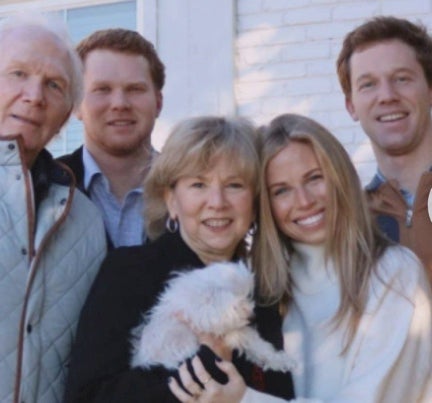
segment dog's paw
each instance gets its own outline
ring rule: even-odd
[[[262,366],[264,370],[270,369],[276,371],[286,372],[294,370],[296,368],[296,364],[295,360],[291,359],[285,352],[278,352],[271,359],[266,361],[263,366]]]

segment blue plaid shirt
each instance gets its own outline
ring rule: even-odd
[[[414,203],[415,198],[415,194],[411,194],[408,190],[404,189],[401,188],[400,191],[404,199],[409,207],[412,208]],[[377,176],[381,181],[383,183],[387,181],[387,180],[379,169],[377,171]]]

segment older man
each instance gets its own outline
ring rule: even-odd
[[[65,166],[55,162],[44,148],[54,135],[60,131],[80,97],[81,71],[79,59],[69,44],[66,32],[50,21],[32,16],[32,20],[22,17],[5,20],[0,27],[0,185],[0,402],[58,402],[62,400],[64,379],[66,374],[70,347],[81,307],[106,250],[102,219],[92,203],[75,188],[73,176]]]

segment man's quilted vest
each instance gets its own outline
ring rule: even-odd
[[[0,338],[0,402],[37,402],[42,403],[61,402],[70,349],[82,305],[105,253],[105,235],[103,223],[96,209],[87,198],[72,187],[54,183],[50,184],[47,197],[39,204],[37,218],[34,212],[31,176],[22,163],[22,147],[19,139],[11,137],[0,139]],[[57,167],[65,175],[69,176],[68,172]]]

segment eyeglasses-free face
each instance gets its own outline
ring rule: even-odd
[[[325,223],[325,216],[327,201],[327,188],[321,168],[311,145],[296,141],[292,141],[269,161],[266,171],[266,183],[272,211],[277,227],[292,240],[308,244],[320,244],[324,242],[326,230]]]

